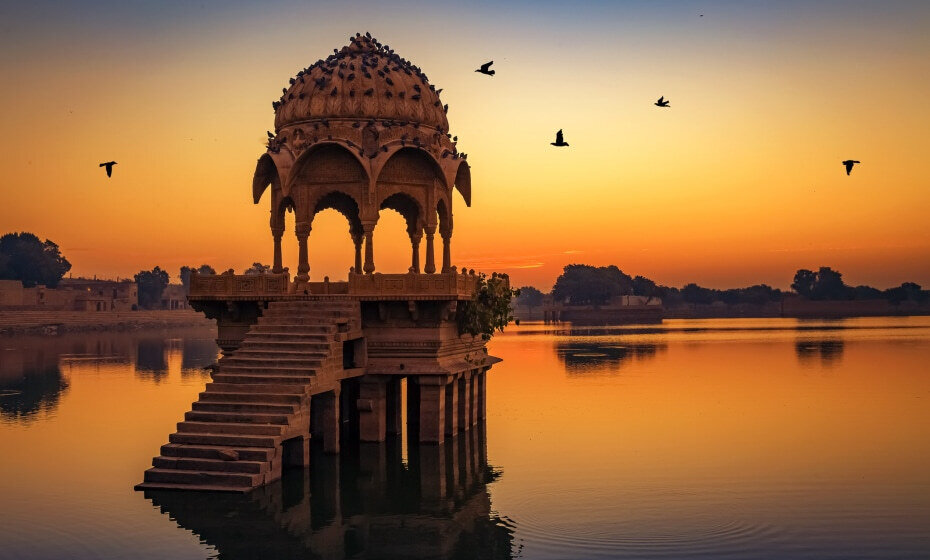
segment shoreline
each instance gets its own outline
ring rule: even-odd
[[[129,331],[158,328],[197,327],[215,328],[215,322],[192,310],[154,310],[107,312],[0,310],[0,336],[35,335],[55,336],[63,333],[109,331]]]

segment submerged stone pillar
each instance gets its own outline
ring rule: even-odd
[[[273,263],[272,272],[277,273],[283,272],[282,251],[282,239],[284,231],[284,227],[280,228],[273,228],[272,231],[274,245],[273,250]]]
[[[476,370],[469,376],[470,378],[468,387],[469,389],[469,396],[468,400],[469,408],[469,421],[471,426],[478,424],[478,370]]]
[[[301,281],[305,281],[309,280],[309,273],[310,267],[309,263],[307,242],[311,227],[309,223],[301,222],[296,224],[295,230],[299,246],[298,272],[296,279]]]
[[[426,239],[426,261],[424,269],[424,272],[428,274],[433,274],[436,270],[434,252],[434,238],[436,227],[425,227]]]
[[[359,418],[359,439],[363,442],[384,442],[386,433],[386,412],[387,404],[386,391],[386,379],[376,376],[366,376],[360,379],[358,404]]]
[[[354,245],[355,252],[354,257],[354,267],[355,273],[360,274],[362,273],[362,245],[364,238],[363,234],[359,233],[351,235]]]
[[[443,443],[445,433],[445,394],[446,376],[420,376],[418,380],[419,392],[419,443]]]
[[[468,430],[470,426],[468,402],[468,397],[470,393],[468,386],[468,374],[464,373],[459,376],[456,385],[456,390],[458,394],[458,403],[457,415],[458,427],[460,431]]]
[[[478,391],[477,400],[478,398],[477,415],[479,420],[485,420],[487,416],[487,389],[486,385],[487,379],[487,370],[480,370],[477,376],[478,384]]]
[[[363,227],[365,239],[365,261],[363,269],[366,274],[371,274],[375,271],[375,267],[373,253],[373,230],[376,224],[368,222],[363,224]]]
[[[451,232],[441,234],[443,242],[443,251],[441,272],[446,273],[450,271],[451,267]]]
[[[397,435],[402,433],[402,407],[401,380],[393,376],[386,382],[386,433],[392,435]]]
[[[458,401],[459,394],[457,381],[457,377],[451,376],[445,387],[445,405],[446,411],[445,433],[449,436],[453,436],[459,431],[458,412]]]
[[[320,397],[319,401],[323,409],[320,414],[321,428],[323,439],[323,451],[326,453],[339,453],[340,449],[339,402],[339,388],[332,391],[325,393]]]

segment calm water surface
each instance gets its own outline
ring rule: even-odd
[[[649,326],[594,328],[523,324],[492,340],[490,352],[504,359],[488,375],[488,419],[485,427],[442,447],[362,446],[333,459],[316,453],[312,469],[292,471],[280,482],[245,496],[135,492],[131,489],[210,376],[203,370],[218,354],[209,331],[187,330],[0,339],[0,558],[755,558],[929,558],[930,538],[930,317],[835,321],[757,320],[677,320]]]

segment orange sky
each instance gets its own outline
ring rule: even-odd
[[[796,268],[829,265],[842,271],[847,282],[887,287],[909,280],[930,286],[930,182],[922,168],[930,151],[930,35],[930,6],[907,2],[884,4],[882,10],[867,3],[779,4],[708,2],[652,5],[582,2],[566,8],[551,2],[508,6],[441,4],[355,5],[281,3],[273,9],[244,5],[168,3],[157,9],[100,1],[97,15],[67,5],[2,8],[0,145],[5,171],[0,194],[0,231],[31,231],[59,243],[77,275],[125,276],[158,264],[176,276],[179,265],[209,263],[219,269],[272,260],[267,203],[251,205],[251,178],[267,130],[273,127],[272,101],[294,72],[346,43],[349,34],[366,30],[424,69],[450,106],[449,122],[472,166],[473,208],[456,197],[453,263],[462,266],[509,272],[517,285],[534,284],[547,290],[566,263],[612,264],[672,286],[692,281],[716,288],[763,282],[786,288]],[[311,277],[343,278],[353,260],[345,219],[329,210],[316,218],[310,239]],[[386,209],[375,233],[375,263],[382,272],[404,272],[410,260],[401,216]],[[296,269],[296,240],[288,233],[284,263]],[[558,150],[548,144],[559,127],[572,147]],[[490,79],[472,70],[492,58],[498,74]],[[848,178],[840,162],[847,157],[863,161]],[[110,180],[96,164],[112,159],[119,161]],[[660,94],[671,100],[670,110],[651,105]]]

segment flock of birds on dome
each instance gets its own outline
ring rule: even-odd
[[[340,78],[345,78],[341,68],[335,68],[340,50],[334,49],[334,53],[325,59],[319,60],[310,66],[298,72],[296,78],[289,79],[292,86],[299,80],[303,84],[305,76],[309,76],[313,69],[321,68],[324,76],[314,79],[316,87],[322,90],[332,83],[327,77],[336,72]],[[360,33],[349,39],[353,42],[360,39],[375,45],[390,57],[391,62],[397,65],[394,70],[402,69],[406,73],[415,73],[422,83],[427,84],[427,77],[418,67],[396,54],[386,45],[382,45],[372,38],[371,33],[366,33],[363,39]],[[376,72],[384,79],[388,85],[393,85],[391,78],[386,76],[387,65],[384,69],[379,69],[376,63],[372,62],[370,70],[363,56],[360,70],[367,77],[371,77],[369,70]],[[492,77],[497,73],[491,68],[494,60],[481,64],[475,72]],[[568,147],[570,144],[564,140],[563,129],[558,129],[555,140],[549,144],[558,147]],[[850,175],[854,165],[862,162],[848,158],[842,162],[846,170],[846,174]],[[276,112],[286,100],[285,96],[289,91],[284,87],[281,99],[272,103],[272,107]],[[663,95],[653,104],[660,108],[670,108],[670,101]],[[106,169],[107,177],[111,177],[113,167],[118,162],[111,161],[98,164]],[[414,100],[420,100],[422,91],[419,86],[414,85],[415,93],[409,97]],[[429,84],[428,88],[438,96],[443,91]],[[363,92],[363,96],[371,96],[374,90],[370,88]],[[452,152],[453,157],[460,157],[464,159],[468,155]],[[337,95],[337,88],[333,87],[329,95],[333,96]],[[446,135],[454,142],[458,140],[446,131]],[[268,130],[269,139],[274,139],[275,135]],[[448,113],[448,105],[442,105],[443,110]],[[348,76],[349,82],[355,77],[354,73]],[[405,92],[399,92],[399,97],[403,97]],[[326,119],[321,120],[328,126]],[[293,98],[293,92],[289,96]],[[301,93],[300,98],[305,94]]]

